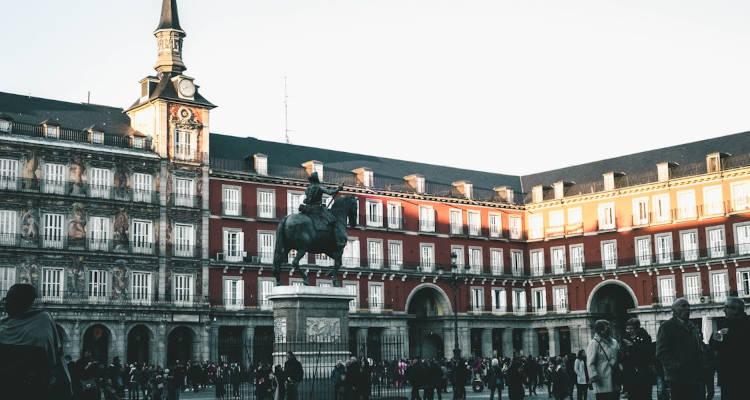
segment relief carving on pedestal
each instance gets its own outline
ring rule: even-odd
[[[316,342],[323,341],[332,341],[339,337],[340,337],[340,319],[333,317],[308,317],[306,320],[306,335],[308,339]]]

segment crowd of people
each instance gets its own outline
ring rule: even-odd
[[[743,299],[729,297],[724,307],[725,319],[706,343],[700,330],[690,320],[690,303],[681,297],[672,304],[672,318],[661,323],[655,342],[636,317],[628,320],[623,335],[615,335],[608,320],[599,320],[594,323],[594,335],[587,347],[576,353],[550,357],[536,357],[447,359],[377,360],[353,357],[336,363],[328,377],[318,377],[307,386],[333,394],[334,400],[369,400],[375,384],[386,391],[410,392],[411,399],[440,400],[451,390],[452,399],[465,399],[467,386],[481,392],[486,385],[491,400],[500,399],[506,388],[509,400],[521,399],[540,390],[555,399],[588,399],[591,390],[597,400],[619,399],[622,391],[631,400],[652,400],[654,386],[659,400],[712,400],[715,396],[715,378],[717,374],[722,400],[745,399],[744,364],[750,357],[750,322]],[[116,356],[110,363],[97,362],[88,351],[77,361],[63,355],[60,337],[50,314],[31,307],[36,296],[35,287],[25,284],[15,284],[8,290],[5,300],[6,317],[0,323],[0,384],[8,398],[60,399],[84,399],[177,400],[184,391],[214,390],[217,400],[244,398],[240,387],[251,388],[257,400],[297,400],[305,370],[293,353],[289,352],[283,366],[261,362],[246,369],[237,363],[178,361],[166,368],[138,363],[123,365]],[[327,378],[331,384],[322,384]]]

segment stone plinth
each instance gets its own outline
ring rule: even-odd
[[[273,302],[274,322],[274,363],[283,365],[286,351],[293,351],[302,364],[306,374],[311,370],[330,371],[336,360],[345,360],[348,355],[348,324],[349,302],[354,299],[354,295],[348,293],[347,288],[308,286],[275,286],[267,298]]]

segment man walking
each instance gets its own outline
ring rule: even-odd
[[[747,398],[747,381],[746,366],[750,356],[750,318],[746,315],[744,302],[737,297],[728,297],[724,307],[727,327],[715,332],[712,336],[709,343],[711,348],[718,351],[719,355],[718,371],[721,390],[721,400],[727,400],[742,399]]]
[[[684,298],[679,298],[672,303],[673,317],[662,324],[658,331],[656,349],[656,356],[663,366],[665,379],[670,386],[673,399],[688,400],[699,400],[700,386],[702,371],[701,342],[698,335],[698,331],[689,320],[690,312],[690,303]]]
[[[287,355],[287,360],[284,366],[284,371],[287,379],[286,390],[288,400],[297,400],[298,396],[298,384],[303,380],[303,369],[301,363],[296,358],[292,352],[288,350]]]

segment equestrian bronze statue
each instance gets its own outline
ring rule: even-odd
[[[280,277],[280,266],[288,260],[288,255],[291,250],[298,251],[291,264],[295,270],[299,270],[299,262],[306,253],[325,254],[334,260],[334,268],[329,273],[334,286],[340,286],[337,276],[338,271],[342,264],[342,254],[347,243],[346,228],[348,222],[352,227],[356,225],[356,220],[358,203],[356,197],[350,196],[345,196],[335,199],[329,210],[322,202],[323,193],[334,196],[342,189],[342,184],[334,189],[327,188],[319,181],[317,173],[313,172],[309,178],[310,184],[306,190],[306,197],[303,204],[299,208],[300,213],[288,215],[282,218],[277,229],[273,264],[277,287],[282,284]],[[307,273],[300,270],[304,285],[309,285]]]

